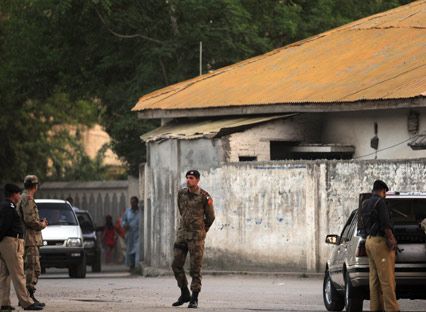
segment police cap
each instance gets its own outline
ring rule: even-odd
[[[195,170],[190,170],[186,173],[185,177],[192,176],[193,176],[198,179],[200,178],[200,174],[199,171]]]
[[[387,192],[389,191],[389,189],[385,182],[384,182],[380,180],[376,180],[373,185],[373,191],[377,191],[384,190]]]
[[[5,184],[4,189],[4,194],[7,198],[8,197],[13,194],[17,193],[21,193],[22,189],[17,186],[18,185],[12,184]]]
[[[35,185],[39,184],[39,180],[38,180],[37,176],[33,175],[27,175],[24,179],[24,186],[27,187],[31,187]]]

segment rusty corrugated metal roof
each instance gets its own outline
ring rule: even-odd
[[[286,114],[284,115],[241,118],[228,118],[211,120],[183,121],[173,121],[168,123],[163,126],[142,135],[141,139],[146,142],[150,142],[167,139],[186,139],[186,140],[202,138],[212,138],[217,137],[246,129],[255,125],[269,121],[278,119],[287,118],[297,115],[298,114]]]
[[[135,111],[194,109],[203,108],[277,104],[284,103],[312,103],[351,102],[363,100],[412,98],[426,95],[426,0],[423,0],[363,19],[310,38],[224,68],[208,74],[161,89],[141,97],[133,109]]]

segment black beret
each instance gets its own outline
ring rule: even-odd
[[[199,171],[195,170],[190,170],[186,173],[185,177],[190,176],[188,175],[196,177],[198,179],[200,178],[200,174]]]
[[[387,193],[389,190],[389,189],[385,182],[384,182],[380,180],[376,180],[373,185],[373,191],[385,190]]]
[[[16,185],[14,184],[7,184],[4,186],[4,190],[5,196],[8,196],[15,193],[19,193],[23,190]]]

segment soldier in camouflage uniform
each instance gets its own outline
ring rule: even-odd
[[[38,188],[38,178],[34,175],[27,175],[24,180],[24,191],[22,194],[21,200],[18,206],[25,229],[25,269],[27,289],[32,299],[37,303],[43,306],[46,304],[40,302],[34,297],[35,287],[38,281],[38,278],[41,273],[40,258],[39,248],[42,244],[42,237],[41,230],[45,228],[48,224],[46,219],[41,220],[39,214],[37,206],[34,200],[34,196]]]
[[[191,170],[186,173],[187,187],[179,191],[178,196],[178,207],[180,215],[180,223],[177,231],[176,240],[174,244],[174,259],[172,264],[172,268],[179,287],[181,290],[181,295],[172,306],[179,306],[190,301],[188,308],[198,308],[198,295],[201,289],[201,269],[204,252],[204,243],[206,235],[215,218],[213,203],[212,199],[209,194],[198,186],[200,175],[198,171]],[[190,274],[192,278],[191,286],[192,296],[190,294],[188,287],[188,282],[183,268],[188,252],[190,256]]]

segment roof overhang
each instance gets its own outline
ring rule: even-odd
[[[141,139],[146,142],[163,141],[161,140],[173,139],[190,140],[194,139],[207,138],[211,139],[219,137],[244,130],[259,124],[274,120],[289,118],[298,114],[286,114],[284,115],[248,117],[212,119],[183,121],[179,120],[172,121],[160,127],[142,135]]]
[[[426,107],[426,96],[418,96],[418,97],[399,99],[389,99],[367,100],[351,102],[315,103],[308,102],[304,103],[284,103],[265,105],[250,105],[240,106],[218,107],[191,109],[169,109],[165,110],[159,109],[149,109],[138,112],[138,118],[143,119],[197,117],[226,116],[232,116],[268,114],[308,113],[333,112],[343,112],[364,111],[398,109],[407,109],[422,108]]]

